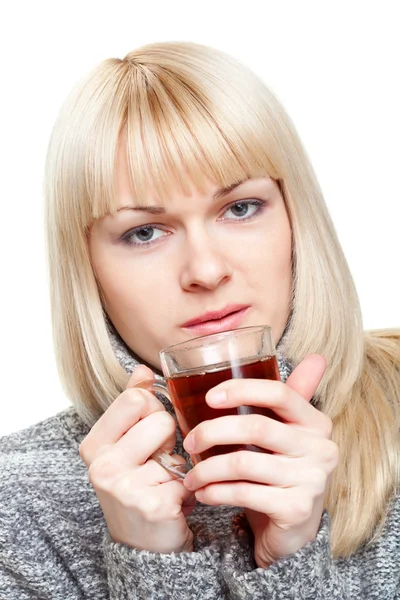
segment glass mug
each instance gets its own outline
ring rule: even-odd
[[[139,382],[136,387],[163,394],[173,405],[179,426],[184,438],[197,425],[201,422],[227,415],[250,414],[255,413],[278,419],[271,409],[260,407],[242,406],[230,408],[210,408],[205,399],[206,393],[221,382],[236,378],[268,379],[281,380],[271,330],[268,326],[253,326],[195,338],[166,348],[160,351],[161,367],[166,380],[166,385],[160,382],[144,381]],[[176,477],[183,478],[193,466],[180,463],[166,452],[160,450],[152,454],[152,458]],[[209,457],[239,450],[268,451],[252,445],[233,444],[215,446],[199,454],[192,454],[191,458],[194,464]]]

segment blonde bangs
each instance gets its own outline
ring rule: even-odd
[[[172,191],[178,189],[188,196],[192,187],[203,190],[206,182],[211,180],[222,188],[247,178],[270,174],[275,171],[261,131],[251,131],[246,121],[232,119],[232,114],[216,105],[206,105],[202,100],[205,90],[196,90],[193,82],[181,81],[166,71],[146,68],[135,69],[132,79],[132,91],[128,113],[127,128],[127,151],[131,172],[133,193],[139,204],[151,194],[156,196],[159,202],[164,202]],[[260,146],[264,154],[260,158]]]
[[[83,207],[80,211],[83,227],[87,227],[91,221],[107,214],[115,214],[117,207],[115,177],[119,143],[125,144],[135,205],[144,205],[152,198],[163,204],[173,192],[179,190],[188,196],[192,187],[203,190],[207,181],[213,181],[222,189],[247,178],[269,175],[277,180],[281,174],[275,158],[277,153],[271,132],[273,125],[268,119],[266,108],[254,103],[250,106],[242,89],[233,97],[221,86],[214,86],[214,102],[210,101],[209,81],[202,85],[200,74],[195,79],[195,72],[191,70],[191,78],[180,76],[169,69],[125,59],[118,67],[118,77],[113,77],[113,85],[103,87],[109,95],[92,121],[92,129],[88,137],[90,141],[85,160],[84,191],[80,196]],[[259,117],[264,112],[264,121]]]

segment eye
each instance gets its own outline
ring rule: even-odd
[[[145,225],[130,230],[123,235],[121,239],[125,244],[133,246],[142,246],[150,244],[154,242],[158,239],[168,234],[169,233],[155,226],[151,225]]]
[[[266,201],[251,199],[253,200],[241,200],[234,203],[227,208],[224,214],[223,221],[227,218],[230,220],[246,220],[252,217],[258,213],[266,205]],[[229,216],[228,212],[231,212],[231,216]]]

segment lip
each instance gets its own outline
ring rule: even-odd
[[[226,331],[239,327],[245,315],[250,307],[247,305],[229,305],[222,309],[206,313],[183,324],[182,327],[200,335],[204,335]]]

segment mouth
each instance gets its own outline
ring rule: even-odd
[[[206,313],[184,323],[181,327],[194,333],[204,335],[222,332],[237,328],[239,327],[250,307],[249,305],[228,305],[223,309]]]

